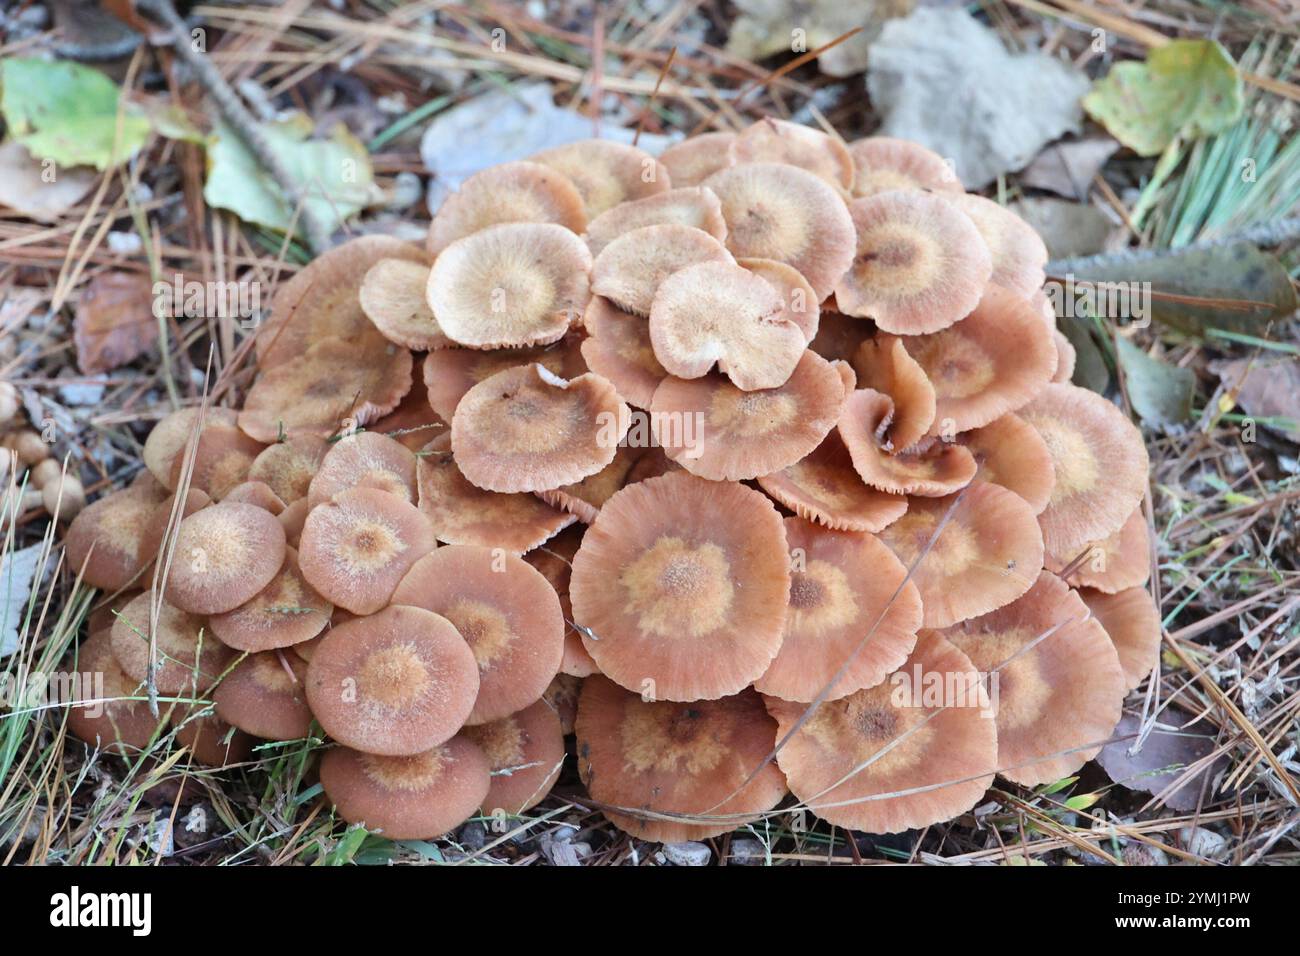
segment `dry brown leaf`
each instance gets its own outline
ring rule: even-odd
[[[108,272],[92,280],[82,295],[75,314],[75,342],[79,369],[85,374],[106,372],[132,361],[152,346],[157,338],[157,321],[153,313],[154,298],[151,281],[147,275],[124,272]]]
[[[33,158],[21,143],[11,140],[0,144],[0,206],[8,207],[27,217],[44,222],[52,222],[82,199],[94,184],[97,173],[88,167],[62,167],[47,166]]]

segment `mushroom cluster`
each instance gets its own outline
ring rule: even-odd
[[[518,814],[542,800],[560,773],[570,732],[588,797],[617,827],[646,840],[676,840],[721,834],[773,811],[786,796],[838,826],[885,833],[946,821],[973,808],[996,774],[1026,786],[1059,779],[1091,759],[1119,721],[1123,698],[1156,664],[1160,624],[1145,589],[1150,547],[1141,510],[1148,460],[1139,432],[1107,399],[1069,384],[1073,357],[1043,292],[1046,248],[1030,226],[996,203],[964,192],[942,158],[913,143],[877,137],[854,142],[768,118],[738,133],[710,133],[675,144],[657,159],[634,147],[593,139],[478,172],[436,212],[424,249],[376,235],[352,240],[310,263],[281,289],[255,343],[258,371],[240,411],[185,409],[162,421],[147,440],[141,477],[85,509],[68,531],[68,556],[90,585],[120,593],[114,618],[81,648],[123,688],[151,679],[160,695],[214,691],[214,739],[297,739],[315,722],[334,743],[321,757],[320,782],[339,815],[395,838],[439,836],[476,812]],[[78,735],[140,746],[155,729],[138,704],[110,706],[107,721],[72,721]]]

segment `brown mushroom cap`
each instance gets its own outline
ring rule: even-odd
[[[776,289],[781,298],[784,316],[794,322],[803,332],[806,343],[811,343],[817,334],[820,316],[820,309],[816,292],[808,281],[792,266],[776,260],[760,258],[744,258],[737,261],[739,265],[764,279]]]
[[[248,476],[249,480],[264,482],[286,505],[307,496],[310,484],[327,452],[333,447],[325,438],[309,435],[299,435],[270,445],[259,453],[249,469]]]
[[[1056,478],[1049,504],[1039,517],[1047,552],[1058,556],[1073,555],[1090,542],[1108,536],[1119,529],[1141,501],[1147,488],[1149,460],[1140,432],[1116,406],[1095,392],[1068,384],[1050,384],[1018,413],[1041,434],[1051,452]]]
[[[300,498],[285,506],[277,517],[285,531],[287,545],[295,549],[300,545],[302,530],[305,524],[306,518],[310,510],[306,498]]]
[[[669,223],[645,226],[626,233],[612,240],[595,258],[591,274],[591,292],[606,298],[622,309],[641,315],[648,315],[657,290],[665,278],[689,266],[707,262],[734,263],[734,259],[720,241],[702,230],[682,224]]]
[[[579,772],[592,797],[602,804],[602,812],[613,824],[640,840],[664,842],[704,839],[726,833],[756,819],[776,806],[786,793],[785,780],[774,762],[763,765],[775,742],[776,723],[766,716],[760,697],[750,689],[721,699],[686,703],[648,701],[599,675],[585,679],[579,700],[576,727]],[[752,772],[761,767],[754,779],[747,781]]]
[[[321,784],[341,817],[350,823],[360,824],[393,840],[426,839],[444,835],[474,814],[490,791],[490,767],[481,749],[463,736],[458,736],[424,753],[407,756],[377,756],[338,746],[326,751],[320,762]]]
[[[904,335],[913,335],[936,332],[953,324],[974,310],[992,273],[992,259],[975,225],[955,206],[940,196],[918,191],[893,191],[851,201],[849,208],[857,234],[856,253],[851,266],[834,287],[839,311],[873,319],[883,331]]]
[[[454,344],[442,331],[428,303],[427,295],[430,267],[426,264],[400,259],[382,259],[366,272],[359,291],[359,299],[363,311],[383,336],[391,342],[416,350],[446,348]]]
[[[410,570],[393,595],[393,602],[421,607],[440,614],[452,623],[467,643],[477,664],[480,691],[466,722],[475,725],[501,719],[539,700],[560,667],[563,648],[564,620],[557,595],[543,575],[520,558],[487,548],[451,545],[428,554]]]
[[[305,680],[307,664],[295,655],[270,651],[250,655],[238,663],[216,688],[213,698],[217,715],[229,724],[255,736],[271,740],[294,740],[308,736],[313,718],[306,701]]]
[[[776,658],[753,687],[764,694],[786,700],[810,702],[825,690],[831,700],[877,684],[903,664],[913,649],[922,618],[921,598],[914,585],[905,581],[907,570],[880,540],[868,534],[832,531],[793,516],[784,520],[787,541],[792,555],[792,581],[783,642]]]
[[[565,747],[560,719],[555,709],[545,700],[540,700],[521,711],[491,723],[465,728],[464,735],[479,746],[487,758],[492,772],[492,783],[481,806],[487,815],[518,815],[534,807],[547,796],[559,776],[565,757]]]
[[[592,139],[572,143],[548,149],[534,155],[532,160],[559,171],[574,184],[582,198],[586,215],[589,221],[625,201],[641,199],[668,191],[673,184],[665,166],[640,149],[621,143]]]
[[[362,311],[358,291],[367,272],[378,261],[392,257],[428,265],[428,256],[421,247],[386,236],[366,235],[346,242],[319,256],[276,290],[268,320],[259,329],[256,342],[258,365],[264,369],[298,358],[314,343],[334,338],[348,342],[352,351],[372,351],[387,344]]]
[[[1047,506],[1055,480],[1055,470],[1046,444],[1035,429],[1014,413],[1006,413],[984,427],[962,434],[959,439],[973,454],[979,466],[978,476],[981,480],[1002,486],[1016,493],[1038,514]]]
[[[177,707],[171,712],[170,720],[175,729],[175,739],[177,744],[188,749],[193,762],[203,766],[225,768],[244,762],[251,756],[253,740],[248,734],[239,731],[207,710],[202,704],[189,708]]]
[[[395,604],[368,616],[348,621],[329,630],[312,655],[306,678],[307,697],[311,710],[327,734],[345,745],[369,753],[395,756],[420,754],[451,738],[466,721],[479,688],[478,668],[469,646],[449,620],[423,608]]]
[[[580,635],[573,623],[573,613],[569,593],[573,558],[581,542],[584,531],[580,526],[565,530],[555,539],[525,555],[524,559],[543,574],[557,594],[565,624],[564,649],[561,664],[561,674],[581,678],[599,672],[599,668],[584,646]],[[573,701],[576,707],[576,696]]]
[[[806,341],[802,329],[785,314],[779,291],[769,282],[734,263],[710,262],[685,268],[667,277],[660,285],[650,312],[649,333],[655,355],[666,371],[682,379],[700,378],[716,366],[740,389],[748,391],[781,386],[790,376],[805,350]]]
[[[1029,592],[1001,609],[945,630],[943,635],[964,651],[979,671],[997,675],[996,685],[989,683],[997,714],[998,772],[1007,779],[1028,787],[1056,781],[1078,769],[1098,752],[1120,720],[1126,683],[1114,646],[1078,596],[1051,573],[1043,571]]]
[[[920,593],[924,607],[924,627],[940,628],[993,610],[1015,600],[1033,585],[1042,567],[1042,542],[1032,510],[1020,497],[999,486],[975,480],[962,492],[954,507],[953,498],[910,498],[907,514],[880,533],[881,538],[908,568],[915,566],[912,578]],[[935,537],[947,514],[947,521]]]
[[[886,434],[894,416],[893,402],[889,397],[871,389],[857,389],[845,400],[838,426],[838,432],[850,454],[854,468],[865,483],[880,490],[892,493],[935,497],[953,493],[966,486],[975,475],[977,468],[973,455],[961,445],[939,441],[923,442],[904,452],[890,455],[881,445],[879,437]]]
[[[630,422],[629,411],[609,381],[591,372],[565,381],[538,364],[505,370],[471,388],[458,404],[452,421],[451,442],[461,474],[481,489],[503,492],[541,491],[576,482],[610,465]]]
[[[170,413],[156,424],[147,437],[142,452],[142,460],[152,475],[169,490],[174,490],[173,480],[175,460],[182,456],[198,424],[201,409],[190,407]],[[208,408],[201,411],[205,428],[220,425],[233,428],[237,422],[237,412],[223,408]]]
[[[301,434],[326,437],[375,421],[395,409],[412,385],[412,357],[409,351],[381,339],[382,346],[367,350],[339,337],[317,340],[303,351],[262,372],[251,387],[239,416],[239,427],[264,445]]]
[[[284,529],[275,516],[256,506],[239,502],[213,504],[181,520],[176,539],[173,562],[168,572],[164,590],[168,602],[189,613],[208,615],[230,611],[249,601],[273,579],[283,564],[286,551],[286,537]]]
[[[882,136],[859,139],[847,147],[855,166],[855,176],[851,193],[856,197],[864,197],[890,191],[909,189],[937,191],[947,193],[963,193],[963,186],[947,162],[937,154],[915,142]]]
[[[267,585],[247,602],[228,612],[212,615],[207,623],[213,634],[229,647],[248,652],[260,652],[295,645],[311,639],[321,632],[329,622],[334,607],[313,590],[302,575],[297,550],[287,546],[283,565]]]
[[[452,544],[498,547],[515,554],[521,554],[542,544],[574,521],[575,517],[549,505],[533,495],[525,493],[504,494],[481,489],[466,480],[457,466],[448,435],[443,435],[428,444],[417,461],[417,480],[419,495],[419,508],[428,518],[439,541]]]
[[[737,134],[730,132],[707,132],[688,138],[669,146],[659,157],[661,163],[669,171],[672,183],[678,188],[698,186],[713,174],[734,164],[734,159],[729,149]]]
[[[554,223],[580,234],[587,225],[582,196],[565,175],[543,164],[525,161],[514,161],[493,166],[476,173],[465,180],[457,191],[448,196],[436,213],[430,226],[427,245],[430,255],[436,257],[452,242],[491,226],[506,223]]]
[[[593,255],[597,256],[614,240],[630,232],[650,225],[677,224],[702,230],[721,242],[726,239],[726,225],[717,196],[707,187],[694,186],[687,188],[678,188],[643,199],[622,203],[597,216],[587,227],[586,238]]]
[[[139,595],[142,591],[135,589],[113,594],[107,594],[95,605],[86,617],[86,633],[93,636],[101,631],[110,630],[118,614],[132,600]]]
[[[1045,566],[1058,575],[1072,564],[1081,553],[1086,556],[1065,579],[1072,586],[1090,588],[1112,594],[1128,589],[1145,587],[1150,577],[1152,562],[1150,534],[1144,513],[1139,505],[1117,531],[1099,541],[1088,544],[1073,553],[1058,555],[1048,552],[1045,557]]]
[[[1159,663],[1162,640],[1162,627],[1159,613],[1150,593],[1144,587],[1132,587],[1113,594],[1109,594],[1086,588],[1080,589],[1077,593],[1106,632],[1114,646],[1125,677],[1125,690],[1133,690],[1146,678]]]
[[[546,347],[487,351],[464,349],[441,350],[428,353],[423,364],[423,378],[427,386],[427,400],[433,411],[446,422],[450,422],[461,399],[473,386],[502,371],[535,363],[540,364],[558,377],[573,378],[587,371],[575,337],[571,336]]]
[[[576,516],[579,521],[588,524],[594,521],[604,503],[625,484],[628,475],[643,451],[639,448],[634,449],[619,444],[612,462],[600,471],[577,482],[552,489],[535,492],[539,498],[554,507]]]
[[[922,632],[907,663],[887,681],[838,700],[823,702],[779,751],[777,759],[795,796],[820,818],[839,826],[874,833],[894,833],[944,822],[973,808],[993,781],[998,745],[995,722],[987,716],[986,701],[970,659],[953,645],[932,632]],[[768,710],[777,719],[779,739],[784,739],[807,710],[806,704],[767,699]],[[926,699],[924,680],[928,677],[941,678],[952,699]]]
[[[836,425],[844,398],[843,383],[836,368],[811,351],[805,351],[787,382],[776,388],[743,392],[718,373],[690,381],[669,376],[658,386],[650,408],[658,442],[668,456],[694,475],[715,480],[745,480],[767,475],[795,464],[814,451]]]
[[[165,601],[161,606],[156,629],[151,631],[150,620],[153,592],[144,592],[129,603],[118,616],[111,630],[112,651],[124,673],[133,681],[143,684],[147,679],[150,660],[150,633],[156,634],[157,655],[154,682],[159,694],[177,695],[189,690],[204,691],[220,677],[233,659],[233,653],[207,630],[201,617],[180,610]]]
[[[66,562],[73,573],[83,572],[85,584],[108,591],[121,590],[138,581],[153,560],[154,552],[145,551],[142,545],[148,524],[158,506],[167,500],[168,492],[149,472],[142,472],[128,487],[111,493],[89,505],[78,514],[64,536]]]
[[[563,673],[556,676],[543,698],[556,712],[564,735],[573,734],[575,727],[578,697],[581,691],[582,679]]]
[[[1044,270],[1049,258],[1048,251],[1041,237],[1025,220],[996,202],[978,195],[961,193],[945,197],[970,218],[980,232],[991,254],[993,266],[992,282],[1027,299],[1041,289],[1046,278]]]
[[[930,429],[935,420],[936,398],[934,387],[919,363],[910,355],[903,338],[882,333],[861,343],[852,360],[853,369],[862,385],[887,395],[894,403],[894,413],[887,430],[885,446],[892,451],[903,451],[918,442]]]
[[[867,486],[853,468],[852,459],[837,431],[832,431],[814,451],[800,461],[779,471],[758,478],[758,485],[778,502],[801,517],[836,530],[878,532],[902,516],[907,508],[907,497],[889,494]]]
[[[593,296],[584,315],[584,324],[590,336],[581,343],[582,356],[592,371],[609,380],[627,404],[648,409],[655,390],[667,374],[655,355],[646,318],[623,311],[600,296]]]
[[[299,558],[302,575],[313,589],[331,603],[357,614],[370,614],[387,605],[396,586],[414,563],[438,545],[430,521],[416,506],[400,497],[376,489],[360,487],[344,491],[309,511],[301,537]]]
[[[231,489],[247,480],[252,463],[264,448],[263,444],[251,438],[236,426],[214,423],[203,427],[194,455],[189,487],[206,492],[214,500],[221,500]],[[174,459],[169,487],[176,488],[180,486],[186,463],[187,453],[183,450]]]
[[[112,651],[112,640],[108,630],[93,633],[80,645],[75,666],[68,665],[67,670],[78,675],[73,702],[68,708],[67,725],[72,734],[86,743],[120,753],[147,748],[159,721],[149,713],[147,701],[126,698],[143,698],[144,690],[122,670]]]
[[[757,162],[781,163],[805,169],[837,188],[848,189],[854,182],[854,161],[844,143],[837,137],[801,124],[765,116],[741,131],[731,143],[730,151],[736,165]]]
[[[587,304],[592,256],[580,237],[561,226],[545,223],[510,223],[490,227],[454,242],[440,254],[431,271],[428,284],[428,302],[443,332],[455,343],[474,348],[492,348],[546,344],[560,339]]]
[[[147,521],[140,538],[139,553],[154,562],[160,557],[175,507],[177,495],[173,494],[155,507]],[[210,505],[212,501],[205,492],[195,489],[189,489],[180,507],[178,521]],[[158,573],[155,566],[154,577]]]
[[[574,558],[570,592],[576,623],[583,627],[584,644],[603,672],[623,686],[659,699],[684,701],[714,699],[736,693],[762,675],[779,649],[790,582],[789,561],[781,519],[763,495],[737,484],[712,482],[677,472],[625,487],[605,504]]]
[[[719,196],[728,229],[727,246],[737,258],[765,258],[784,262],[797,269],[816,291],[818,301],[824,300],[854,260],[854,224],[844,201],[835,189],[814,174],[795,166],[773,163],[749,163],[720,170],[704,183]]]
[[[285,504],[265,482],[257,481],[245,481],[231,488],[223,497],[222,501],[252,504],[265,510],[278,517],[284,510]]]
[[[309,487],[307,504],[313,508],[344,490],[356,487],[366,487],[388,492],[414,503],[416,499],[416,457],[412,451],[394,439],[380,433],[367,431],[343,436],[336,441],[325,456]]]

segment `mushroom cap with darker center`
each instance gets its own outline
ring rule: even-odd
[[[263,450],[264,445],[250,437],[233,424],[212,423],[205,426],[200,433],[191,464],[189,462],[189,447],[184,448],[173,460],[169,487],[178,488],[187,467],[189,467],[189,488],[205,492],[214,500],[222,500],[231,489],[248,480],[251,464]]]
[[[146,467],[155,478],[169,490],[174,490],[174,465],[176,460],[186,449],[202,416],[204,429],[215,426],[235,427],[237,423],[237,411],[219,407],[202,409],[194,407],[186,407],[173,412],[161,419],[151,430],[145,441],[141,457]]]
[[[270,740],[294,740],[308,736],[313,717],[306,700],[305,680],[307,664],[295,655],[269,651],[249,655],[233,667],[213,693],[216,715],[231,725],[257,737]]]
[[[1034,428],[1014,413],[1005,413],[984,427],[961,434],[958,439],[974,454],[979,468],[977,475],[981,480],[1000,485],[1018,494],[1038,514],[1047,506],[1055,481],[1055,469],[1046,443]]]
[[[180,522],[175,541],[174,558],[166,576],[165,593],[168,601],[180,609],[196,614],[211,615],[233,610],[249,601],[273,579],[283,564],[287,548],[284,528],[273,514],[259,507],[241,502],[215,504],[195,512]]]
[[[707,262],[735,263],[733,257],[718,239],[698,228],[676,223],[643,226],[613,239],[596,257],[592,266],[591,292],[609,300],[622,309],[640,315],[648,315],[657,289],[666,277],[689,266]]]
[[[763,674],[780,647],[790,582],[789,560],[781,518],[767,498],[739,484],[711,482],[679,471],[624,487],[605,504],[574,558],[570,592],[576,623],[582,627],[584,644],[604,674],[625,687],[661,699],[685,701],[717,698],[736,693]]]
[[[367,431],[342,436],[330,447],[309,487],[307,504],[313,508],[344,490],[360,486],[386,491],[413,503],[416,499],[416,458],[412,451],[396,440],[380,433]]]
[[[248,472],[248,479],[265,482],[286,505],[306,497],[310,484],[327,452],[333,447],[325,438],[311,435],[300,435],[269,445],[255,459]]]
[[[387,755],[412,755],[424,752],[455,736],[472,710],[479,687],[479,671],[473,652],[449,620],[423,608],[393,605],[374,614],[343,623],[331,629],[313,652],[306,677],[307,697],[311,710],[325,731],[337,741],[362,752]]]

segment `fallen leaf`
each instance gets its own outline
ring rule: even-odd
[[[1025,199],[1013,204],[1010,208],[1028,222],[1041,236],[1052,258],[1066,258],[1091,255],[1104,251],[1118,238],[1123,236],[1123,230],[1104,212],[1093,205],[1048,197]]]
[[[331,233],[340,227],[342,223],[379,198],[368,151],[341,123],[335,127],[329,139],[308,139],[314,125],[305,114],[298,113],[287,119],[259,124],[269,148],[301,190],[305,201]],[[285,232],[294,224],[294,207],[277,184],[230,127],[219,126],[207,154],[208,173],[203,195],[209,206],[230,210],[246,222]]]
[[[108,272],[94,278],[83,293],[77,307],[74,322],[74,337],[79,368],[85,374],[94,374],[108,371],[130,362],[156,343],[158,334],[157,320],[153,313],[154,295],[149,277],[140,273]]]
[[[101,170],[122,163],[137,153],[149,137],[150,122],[138,107],[122,99],[119,87],[101,71],[73,62],[8,57],[0,62],[0,81],[3,85],[0,106],[12,137],[23,144],[34,157],[52,160],[62,166],[92,166]]]
[[[32,219],[50,223],[81,201],[94,185],[96,173],[87,167],[60,168],[56,163],[43,164],[34,158],[22,144],[13,139],[0,143],[0,204]]]
[[[1145,423],[1154,426],[1168,426],[1183,423],[1190,418],[1195,386],[1195,376],[1192,370],[1171,365],[1152,356],[1123,336],[1117,338],[1117,360],[1122,370],[1129,399],[1134,409]]]
[[[1046,146],[1019,175],[1021,185],[1052,192],[1065,197],[1080,200],[1087,199],[1093,180],[1109,159],[1119,148],[1119,142],[1108,136],[1092,136],[1079,139],[1065,140]]]
[[[1097,81],[1082,103],[1087,111],[1124,144],[1142,156],[1156,155],[1166,149],[1177,136],[1195,138],[1223,131],[1241,115],[1244,101],[1242,81],[1231,55],[1215,40],[1178,39],[1151,50],[1145,62],[1124,62],[1114,65],[1106,76]]]
[[[1185,768],[1214,752],[1215,728],[1206,722],[1187,726],[1191,718],[1182,712],[1169,709],[1145,740],[1137,753],[1130,753],[1142,725],[1138,718],[1125,713],[1115,731],[1115,736],[1133,738],[1117,740],[1103,747],[1097,759],[1112,781],[1128,789],[1158,794],[1171,785],[1185,772]],[[1164,803],[1173,810],[1184,812],[1196,810],[1204,781],[1211,780],[1227,766],[1226,757],[1220,757],[1166,797]],[[1207,788],[1206,804],[1212,801],[1213,791]]]
[[[870,47],[887,20],[907,15],[916,5],[915,0],[858,0],[852,3],[834,0],[735,0],[741,14],[732,24],[726,47],[729,53],[747,60],[759,60],[778,53],[797,54],[816,49],[857,28],[861,31],[818,57],[818,67],[826,75],[842,77],[862,72],[868,65]]]
[[[1051,139],[1080,129],[1082,118],[1080,99],[1089,87],[1087,77],[1069,64],[1041,53],[1009,54],[997,35],[961,9],[920,8],[906,18],[887,21],[871,50],[866,84],[873,104],[884,117],[880,134],[918,141],[952,161],[959,177],[968,190],[981,188],[1003,173],[1025,167]]]
[[[10,655],[18,649],[20,632],[27,613],[27,606],[38,569],[43,544],[36,544],[19,550],[7,550],[0,560],[0,659]]]
[[[1265,427],[1282,435],[1294,442],[1300,443],[1300,359],[1289,358],[1244,358],[1212,362],[1209,367],[1219,378],[1224,388],[1235,392],[1235,404]]]
[[[1104,395],[1110,386],[1111,372],[1102,349],[1098,342],[1092,319],[1078,317],[1058,319],[1057,326],[1075,349],[1076,357],[1074,371],[1071,378],[1072,383]]]

